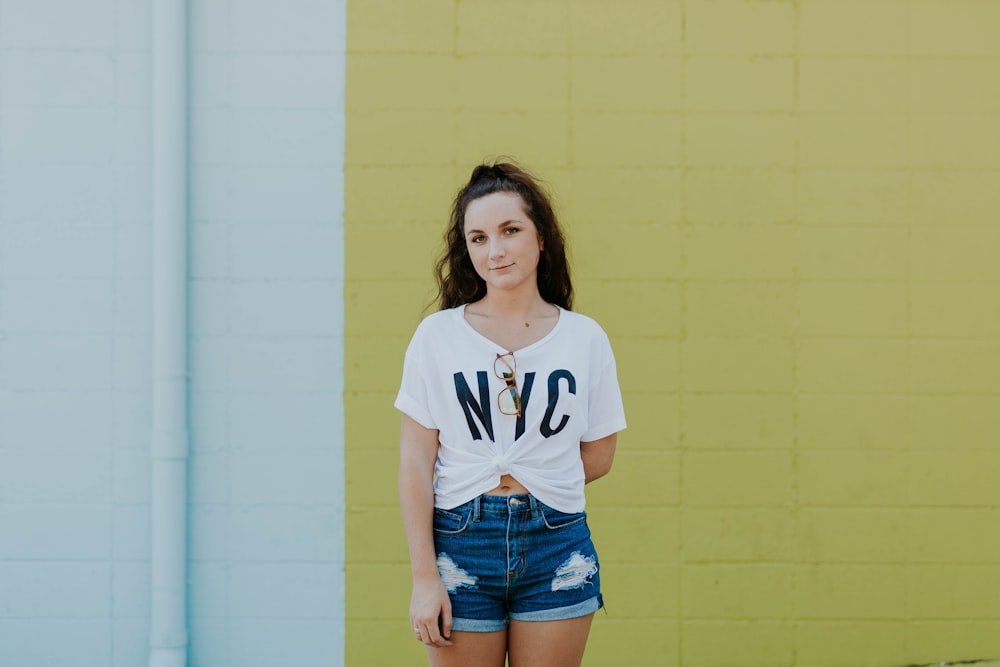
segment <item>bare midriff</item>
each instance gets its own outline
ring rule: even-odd
[[[501,478],[499,485],[486,493],[486,495],[505,496],[528,494],[529,492],[519,481],[509,474],[504,474]]]

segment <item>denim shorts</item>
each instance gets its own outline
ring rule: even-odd
[[[493,632],[505,629],[510,619],[522,621],[562,620],[588,615],[604,607],[600,590],[599,563],[584,513],[567,514],[553,509],[530,495],[498,496],[485,495],[449,510],[435,508],[433,526],[438,570],[451,599],[454,630],[471,632]]]

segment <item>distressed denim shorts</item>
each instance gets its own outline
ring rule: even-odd
[[[510,619],[525,621],[561,620],[588,615],[604,606],[600,590],[599,563],[584,513],[568,514],[553,509],[530,495],[498,496],[485,495],[449,510],[435,508],[433,527],[438,570],[452,601],[453,629],[470,632],[493,632],[505,629]]]

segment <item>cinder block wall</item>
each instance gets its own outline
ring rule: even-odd
[[[345,1],[190,0],[190,332],[189,664],[193,667],[339,665],[343,651],[342,187]],[[146,664],[149,627],[149,489],[151,290],[151,87],[152,1],[0,0],[0,665],[14,667],[133,667]]]
[[[343,652],[343,458],[342,373],[344,52],[346,21],[345,0],[273,2],[230,0],[193,3],[192,142],[192,421],[194,430],[191,472],[191,616],[193,666],[338,665]]]
[[[409,575],[395,489],[398,417],[391,407],[406,341],[432,294],[430,271],[452,195],[475,162],[499,154],[511,154],[549,180],[570,235],[580,309],[601,321],[613,337],[630,419],[612,475],[590,488],[590,513],[603,562],[608,612],[595,622],[587,664],[749,667],[894,665],[1000,657],[1000,344],[1000,131],[999,3],[970,0],[652,0],[598,1],[368,0],[348,5],[346,201],[347,664],[420,664],[422,652],[407,630]]]

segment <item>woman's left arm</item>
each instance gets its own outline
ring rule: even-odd
[[[607,474],[611,469],[615,453],[617,438],[617,432],[598,440],[580,443],[581,456],[585,474],[585,483],[589,483]]]

